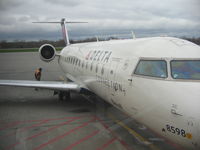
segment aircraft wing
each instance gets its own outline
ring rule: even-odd
[[[0,86],[8,86],[19,87],[36,88],[46,89],[55,90],[66,91],[70,90],[75,91],[80,91],[80,85],[77,84],[73,82],[53,81],[39,81],[23,80],[0,80]]]

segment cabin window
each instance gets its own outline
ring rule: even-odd
[[[162,60],[140,60],[136,68],[134,73],[137,75],[147,76],[161,78],[167,78],[167,65],[166,61]]]
[[[174,79],[181,79],[196,80],[200,80],[200,60],[172,60],[170,64],[171,64],[171,74]]]
[[[76,57],[76,64],[74,65],[78,65],[78,59]]]
[[[104,66],[103,64],[101,71],[102,76],[104,73]]]
[[[113,74],[113,70],[112,71],[111,69],[110,74]]]
[[[74,60],[73,64],[75,65],[76,63],[76,58],[73,58]]]
[[[75,64],[75,58],[73,58],[73,64]]]
[[[96,73],[98,73],[98,64],[96,64]]]
[[[84,61],[82,61],[82,68],[84,68]]]
[[[92,72],[93,67],[93,63],[91,63],[90,69]]]
[[[88,62],[86,62],[86,70],[88,67]]]
[[[81,62],[81,60],[80,59],[78,65],[80,68]]]

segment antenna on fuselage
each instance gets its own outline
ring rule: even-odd
[[[99,42],[99,40],[98,36],[94,36],[96,37],[96,41]]]
[[[61,24],[63,37],[64,41],[67,47],[67,45],[70,45],[69,37],[68,32],[66,25],[66,24],[77,23],[89,23],[87,22],[83,22],[69,21],[65,21],[65,18],[62,18],[61,21],[51,22],[32,22],[35,23],[57,23]]]
[[[136,39],[136,35],[135,35],[134,31],[131,31],[132,37],[134,39]]]

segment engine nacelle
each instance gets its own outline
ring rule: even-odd
[[[55,47],[50,44],[46,44],[42,45],[39,49],[39,53],[41,60],[46,61],[44,62],[49,62],[53,60],[54,59],[56,55],[56,51]]]

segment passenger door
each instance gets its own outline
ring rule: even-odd
[[[114,60],[112,60],[110,65],[110,69],[108,73],[108,77],[110,81],[110,86],[109,90],[110,88],[109,93],[112,99],[113,96],[114,98],[117,88],[117,81],[118,83],[117,79],[118,80],[116,75],[118,70],[117,71],[118,67],[118,61]]]

